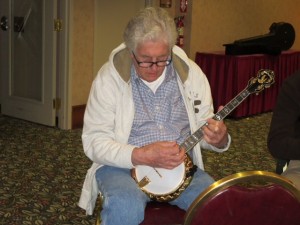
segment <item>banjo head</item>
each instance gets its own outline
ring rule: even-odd
[[[185,169],[184,162],[177,167],[171,170],[160,168],[155,168],[147,166],[137,166],[135,170],[135,178],[138,184],[141,181],[146,177],[148,182],[145,186],[141,187],[142,191],[148,192],[154,195],[167,195],[174,192],[175,191],[179,188],[184,181],[185,177]]]
[[[183,163],[177,167],[171,170],[159,168],[155,168],[147,166],[138,166],[130,172],[132,176],[137,183],[139,187],[144,193],[148,195],[150,199],[160,202],[168,202],[173,200],[179,196],[187,187],[190,183],[192,179],[191,171],[195,168],[190,157],[189,158],[188,154]]]

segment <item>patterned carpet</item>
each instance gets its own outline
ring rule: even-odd
[[[79,208],[77,204],[85,174],[91,163],[83,153],[80,136],[82,130],[60,130],[0,115],[0,224],[7,225],[32,224],[39,225],[46,224],[53,225],[60,224],[64,225],[71,224],[94,224],[96,216],[86,216],[83,210]],[[266,145],[266,139],[272,113],[266,113],[261,115],[240,119],[226,119],[226,123],[233,140],[230,149],[226,152],[221,154],[208,151],[203,152],[206,170],[216,179],[241,171],[258,170],[275,171],[275,162],[268,152]]]

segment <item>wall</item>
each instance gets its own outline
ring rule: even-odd
[[[300,16],[299,12],[300,8],[300,1],[290,0],[242,0],[244,1],[236,0],[193,0],[191,34],[189,54],[192,59],[194,59],[196,51],[204,52],[225,50],[223,44],[230,43],[236,40],[260,35],[268,33],[270,25],[274,22],[287,22],[291,23],[296,31],[296,39],[292,48],[295,49],[300,49],[300,40],[297,36],[300,31]]]
[[[109,55],[113,49],[117,47],[123,41],[122,34],[123,36],[123,31],[129,20],[139,10],[143,8],[145,4],[144,1],[138,0],[125,0],[127,1],[119,0],[110,1],[104,0],[95,0],[95,24],[94,28],[95,32],[94,47],[94,64],[93,71],[94,77],[98,71],[103,64],[108,60]]]
[[[93,58],[94,46],[94,0],[77,0],[72,2],[72,13],[73,17],[71,18],[72,22],[71,41],[72,41],[71,48],[71,63],[72,67],[71,72],[71,77],[72,83],[71,88],[72,90],[71,103],[72,106],[77,105],[86,104],[87,98],[94,75],[93,72],[94,56]]]
[[[230,43],[238,39],[260,35],[268,33],[270,25],[274,22],[288,22],[292,24],[296,31],[296,36],[300,31],[300,16],[299,12],[300,6],[300,1],[290,0],[242,0],[188,0],[188,9],[185,15],[185,44],[184,49],[193,60],[197,51],[205,52],[225,50],[223,44]],[[107,61],[110,51],[122,41],[122,32],[129,18],[138,10],[144,6],[145,1],[141,0],[116,0],[112,1],[100,0],[77,0],[73,1],[73,8],[72,59],[72,106],[86,104],[91,83],[97,72],[102,64]],[[166,9],[173,17],[180,15],[179,10],[179,0],[172,0],[172,8]],[[296,38],[293,49],[300,49],[300,40]],[[159,0],[149,0],[155,6],[159,6]]]

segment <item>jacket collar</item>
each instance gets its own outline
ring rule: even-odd
[[[132,61],[130,53],[127,48],[123,48],[114,55],[113,59],[113,63],[117,71],[120,75],[120,76],[125,82],[129,82],[131,75],[131,71]],[[188,76],[189,68],[185,61],[178,56],[173,49],[173,55],[172,57],[173,65],[180,78],[183,83],[185,82]]]

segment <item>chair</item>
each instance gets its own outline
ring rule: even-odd
[[[185,215],[184,225],[246,225],[265,225],[270,224],[275,225],[300,224],[300,191],[296,189],[294,185],[287,179],[275,173],[260,171],[250,171],[233,174],[217,181],[206,189],[192,204]]]
[[[151,202],[147,204],[145,212],[145,216],[144,221],[139,225],[182,225],[184,220],[185,211],[176,206],[171,205],[167,203],[159,202]]]
[[[145,212],[145,216],[144,221],[139,225],[182,225],[184,220],[185,211],[176,206],[170,205],[169,203],[159,202],[149,202],[146,207]],[[95,225],[100,225],[101,223],[99,215],[98,211]],[[98,201],[101,201],[101,197],[99,198],[100,200]]]

